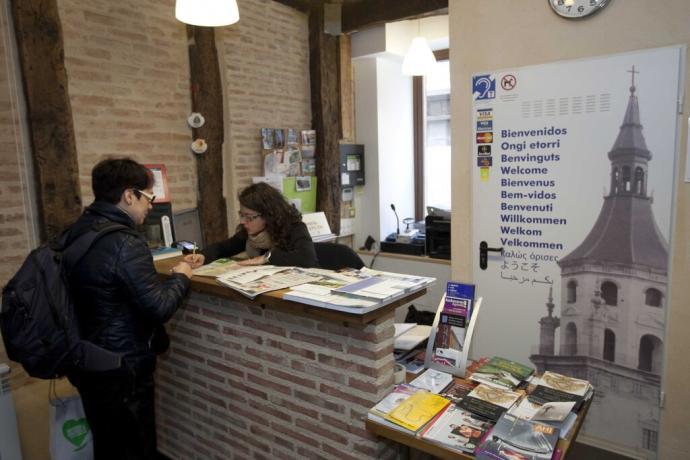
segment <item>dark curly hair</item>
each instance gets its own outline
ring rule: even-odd
[[[274,245],[284,249],[288,248],[289,237],[292,224],[302,221],[301,214],[293,205],[286,201],[282,194],[271,186],[265,183],[257,183],[243,189],[238,196],[241,205],[258,213],[262,216],[266,223],[266,230],[269,234]],[[241,224],[238,227],[238,231],[246,236],[246,231]]]

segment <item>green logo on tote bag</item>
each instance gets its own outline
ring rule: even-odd
[[[79,419],[74,419],[68,420],[63,424],[62,429],[63,436],[73,445],[76,447],[75,452],[80,450],[87,445],[86,440],[90,430],[89,424],[85,418],[81,418]]]

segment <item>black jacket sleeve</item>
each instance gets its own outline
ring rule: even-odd
[[[205,258],[205,263],[209,263],[220,258],[230,257],[245,251],[246,247],[246,237],[244,237],[239,233],[237,233],[228,239],[211,245],[201,251]]]
[[[271,254],[269,264],[279,266],[295,266],[308,268],[313,267],[318,267],[318,262],[313,242],[305,224],[301,221],[293,224],[292,223],[288,248],[283,248],[275,247],[271,250]]]
[[[161,324],[169,320],[182,303],[189,290],[191,282],[184,274],[174,274],[167,280],[161,281],[155,269],[151,254],[143,241],[135,237],[129,236],[123,240],[117,264],[118,276],[124,281],[130,302],[133,307],[155,324]]]

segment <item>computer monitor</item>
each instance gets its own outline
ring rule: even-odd
[[[173,214],[173,225],[177,242],[185,240],[196,243],[198,248],[203,248],[204,246],[203,235],[201,231],[198,209],[196,208],[182,210]]]

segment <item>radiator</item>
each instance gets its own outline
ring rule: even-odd
[[[8,365],[0,362],[0,460],[22,460],[18,431],[17,426],[15,409],[10,388],[9,375],[10,369]]]

